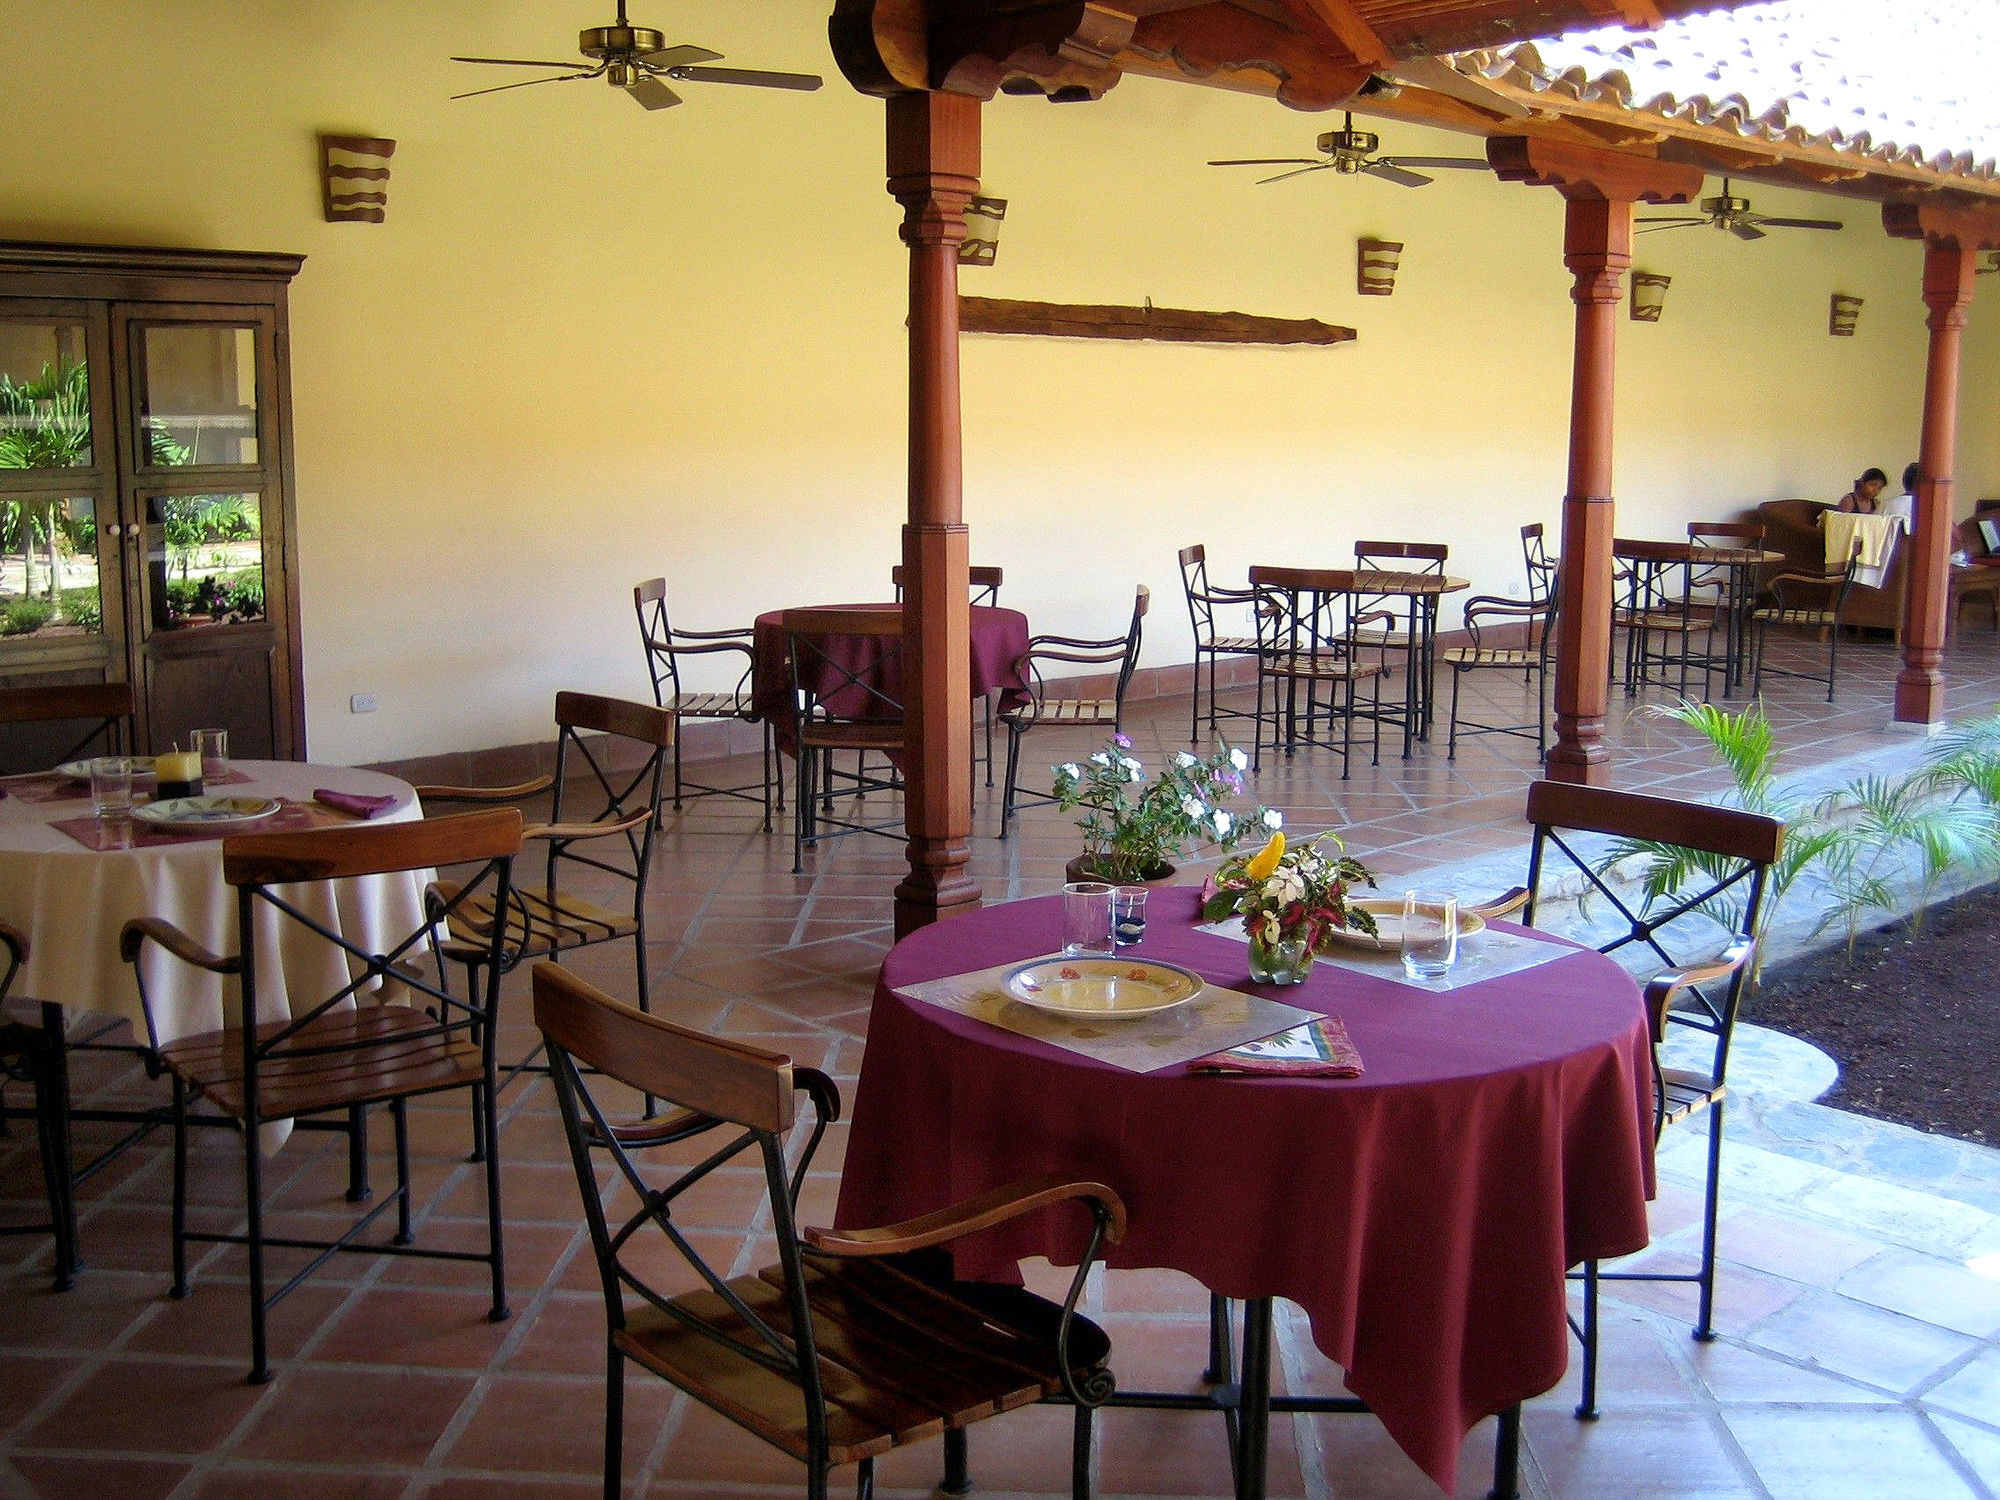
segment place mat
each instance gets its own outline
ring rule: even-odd
[[[354,817],[313,803],[280,798],[281,809],[267,819],[250,827],[226,830],[172,830],[149,827],[136,821],[102,822],[93,815],[52,821],[48,826],[60,830],[88,848],[98,851],[137,849],[205,841],[219,841],[234,834],[295,832],[354,823]]]
[[[1340,1017],[1325,1015],[1309,1023],[1196,1060],[1191,1066],[1191,1072],[1222,1075],[1355,1078],[1363,1073],[1363,1062]]]
[[[930,980],[899,989],[900,994],[1134,1073],[1148,1073],[1285,1031],[1317,1018],[1309,1011],[1209,984],[1193,999],[1173,1009],[1129,1019],[1096,1021],[1061,1017],[1014,1001],[1001,988],[1005,976],[1024,963],[1060,958],[1061,954],[1045,954],[959,975]]]
[[[1339,943],[1317,956],[1316,964],[1329,964],[1426,991],[1451,991],[1534,968],[1580,950],[1529,931],[1501,930],[1489,924],[1482,932],[1460,938],[1457,961],[1449,974],[1438,980],[1412,980],[1403,970],[1399,951],[1380,953]],[[1197,931],[1249,943],[1240,919],[1232,917],[1219,922],[1197,926]]]
[[[90,784],[71,780],[51,771],[16,780],[0,781],[0,791],[19,798],[25,803],[55,803],[90,800]],[[249,784],[253,778],[232,768],[221,777],[205,783],[205,790],[220,786]],[[135,784],[134,801],[145,800]]]

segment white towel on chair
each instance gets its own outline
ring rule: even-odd
[[[1881,588],[1893,559],[1898,537],[1908,528],[1907,518],[1897,515],[1875,515],[1828,510],[1822,517],[1825,539],[1825,565],[1828,572],[1842,571],[1859,544],[1859,555],[1855,579],[1857,584],[1873,588]]]

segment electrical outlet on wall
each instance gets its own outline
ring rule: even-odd
[[[1507,586],[1507,593],[1509,597],[1520,597],[1522,593],[1522,584],[1518,581],[1510,581]]]
[[[376,693],[371,692],[352,694],[350,701],[350,709],[353,714],[363,714],[376,712],[378,706]]]

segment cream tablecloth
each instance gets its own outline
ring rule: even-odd
[[[222,881],[220,839],[125,850],[92,851],[51,823],[90,813],[86,787],[77,800],[41,801],[14,794],[0,801],[0,916],[30,935],[31,955],[12,993],[130,1019],[143,1038],[144,1018],[133,972],[118,956],[119,935],[126,920],[143,914],[164,917],[218,954],[238,952],[236,893]],[[365,948],[398,941],[418,925],[427,871],[294,886],[288,898],[318,921]],[[302,1007],[323,999],[348,981],[344,959],[329,943],[266,907],[259,912],[259,956],[277,951],[279,963],[263,962],[257,1008],[261,1021],[286,1018],[296,997]],[[418,820],[423,814],[412,787],[394,777],[364,770],[285,762],[237,761],[233,766],[253,779],[228,792],[309,801],[318,788],[397,798],[374,822]],[[224,1017],[224,983],[148,944],[143,961],[160,1043],[221,1027]],[[228,981],[229,1012],[236,1014],[235,981]]]

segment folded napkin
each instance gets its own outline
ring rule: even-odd
[[[393,795],[368,795],[343,792],[331,789],[317,789],[313,794],[314,800],[324,806],[365,819],[370,819],[394,806],[396,799]]]
[[[1327,1016],[1266,1038],[1214,1053],[1190,1062],[1190,1070],[1198,1073],[1352,1078],[1362,1075],[1362,1061],[1340,1018]]]

